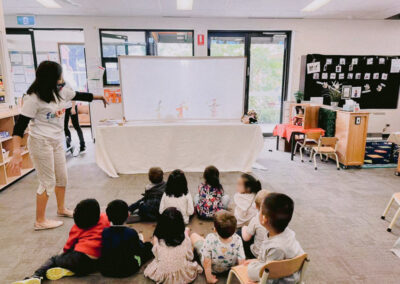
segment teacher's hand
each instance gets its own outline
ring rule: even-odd
[[[93,99],[96,100],[100,100],[103,102],[105,109],[106,107],[109,103],[108,102],[104,96],[94,96]]]
[[[22,157],[20,151],[14,151],[12,158],[8,164],[8,166],[10,173],[11,176],[16,176],[20,175],[21,170],[22,166]]]

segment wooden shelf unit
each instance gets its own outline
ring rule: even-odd
[[[23,177],[34,170],[27,146],[28,132],[25,133],[21,143],[21,147],[23,147],[22,158],[22,168],[20,174],[15,176],[11,175],[8,169],[8,164],[11,159],[12,155],[12,137],[11,137],[15,123],[17,117],[20,113],[18,109],[14,109],[6,111],[0,113],[0,132],[7,131],[10,135],[10,137],[2,138],[0,140],[0,191],[2,190],[17,180]],[[3,149],[8,153],[8,157],[3,153]]]

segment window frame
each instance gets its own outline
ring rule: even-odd
[[[152,32],[183,32],[192,33],[192,56],[194,56],[195,50],[194,39],[195,35],[194,30],[186,29],[127,29],[106,28],[99,29],[100,48],[101,58],[101,65],[105,68],[106,63],[118,63],[118,54],[116,58],[103,57],[103,45],[102,32],[145,32],[145,38],[146,52],[145,56],[152,56],[150,49],[150,45],[149,40]],[[107,84],[107,75],[106,69],[103,76],[103,87],[111,87],[120,86],[120,84]]]
[[[246,82],[244,104],[244,113],[247,113],[248,109],[249,101],[250,67],[250,53],[251,37],[277,35],[281,34],[286,36],[285,51],[283,64],[282,87],[282,91],[280,105],[281,110],[280,113],[280,124],[283,120],[283,109],[284,103],[287,99],[290,81],[290,62],[292,39],[292,30],[207,30],[207,55],[211,57],[211,37],[217,36],[224,37],[245,37],[245,55],[243,55],[247,58],[246,75]],[[262,133],[266,137],[272,136],[272,133]]]

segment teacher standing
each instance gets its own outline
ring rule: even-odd
[[[73,217],[73,212],[65,207],[65,193],[67,182],[67,174],[66,161],[64,147],[64,119],[65,109],[71,101],[83,101],[102,100],[106,107],[107,102],[103,96],[95,96],[90,93],[75,92],[70,88],[65,86],[62,76],[62,67],[58,63],[50,61],[44,61],[37,67],[35,80],[29,88],[24,98],[21,113],[15,125],[13,133],[13,155],[9,165],[11,173],[15,174],[19,174],[22,162],[21,151],[21,140],[29,123],[30,125],[28,141],[28,146],[31,158],[39,180],[39,185],[36,196],[36,221],[34,225],[35,230],[41,230],[55,228],[63,225],[62,221],[46,219],[45,212],[48,199],[50,194],[55,192],[57,203],[57,215],[61,217]]]

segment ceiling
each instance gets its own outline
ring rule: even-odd
[[[43,15],[75,15],[98,16],[159,16],[182,17],[239,17],[262,18],[307,18],[352,19],[384,19],[400,13],[400,0],[333,0],[325,6],[314,12],[308,13],[301,12],[302,9],[313,0],[194,0],[194,6],[192,11],[180,11],[176,10],[176,0],[55,0],[63,7],[60,9],[49,9],[44,7],[35,0],[3,0],[4,11],[6,15],[26,14]]]

